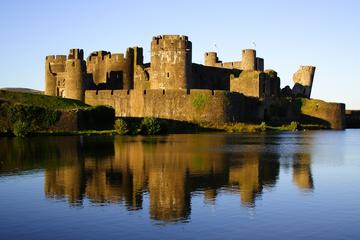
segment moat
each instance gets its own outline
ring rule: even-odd
[[[360,184],[359,130],[317,131],[247,134],[184,134],[148,137],[138,136],[91,136],[11,138],[0,138],[0,231],[2,239],[105,239],[117,238],[138,239],[227,239],[231,238],[260,239],[360,239],[360,203]]]

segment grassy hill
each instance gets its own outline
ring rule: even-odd
[[[31,93],[42,94],[45,92],[39,90],[27,88],[0,88],[0,90],[4,90],[14,92]]]
[[[7,102],[10,104],[17,104],[15,103],[29,105],[46,108],[54,110],[69,109],[79,109],[89,107],[89,106],[82,102],[77,100],[67,99],[63,98],[32,93],[18,92],[9,91],[5,90],[0,90],[0,102]]]

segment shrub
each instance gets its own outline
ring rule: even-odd
[[[292,121],[289,126],[290,131],[295,131],[299,129],[300,125],[298,122],[294,121]]]
[[[15,136],[20,137],[24,137],[29,135],[33,130],[31,124],[19,120],[13,124],[13,132]]]
[[[129,129],[128,125],[124,119],[117,119],[115,122],[114,127],[115,131],[119,134],[123,134],[122,135],[129,133]]]
[[[141,125],[141,133],[145,135],[152,135],[159,134],[161,131],[161,125],[159,120],[155,118],[150,117],[146,117],[142,120]]]
[[[14,104],[9,106],[7,110],[7,115],[12,125],[12,129],[13,133],[17,136],[25,136],[32,132],[40,130],[44,130],[48,128],[55,123],[59,118],[61,113],[58,111],[30,105]]]
[[[267,127],[265,122],[262,122],[260,125],[260,130],[262,131],[266,131]]]

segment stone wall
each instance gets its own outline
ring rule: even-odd
[[[301,121],[307,123],[313,124],[314,123],[326,124],[329,128],[334,129],[342,130],[346,127],[345,118],[345,104],[341,103],[332,103],[314,99],[301,99]]]
[[[349,128],[360,128],[360,110],[346,110],[346,127]]]
[[[336,129],[340,130],[345,128],[345,104],[339,103],[331,103],[320,100],[315,99],[297,98],[269,98],[265,103],[265,120],[274,123],[289,123],[292,121],[297,121],[304,124],[316,125],[326,127],[332,129]]]
[[[265,88],[266,74],[262,72],[249,70],[249,71],[243,70],[239,76],[240,77],[234,78],[232,79],[230,85],[230,91],[233,92],[238,92],[244,94],[245,96],[254,97],[260,98],[265,96]]]
[[[230,80],[235,77],[238,77],[241,71],[242,70],[235,69],[217,68],[219,67],[206,66],[198,64],[192,64],[192,83],[190,88],[196,89],[225,90],[230,90]]]
[[[183,121],[199,121],[216,123],[235,122],[260,122],[263,118],[263,109],[262,104],[258,99],[245,97],[241,94],[218,90],[213,91],[209,90],[155,90],[151,89],[142,91],[131,90],[97,91],[85,91],[85,103],[92,105],[108,105],[114,107],[116,116],[121,117],[153,117]]]

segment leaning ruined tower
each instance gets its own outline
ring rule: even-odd
[[[192,53],[192,43],[189,41],[187,36],[173,35],[164,35],[153,37],[151,44],[151,58],[150,81],[150,89],[186,89],[191,87],[191,75]]]

